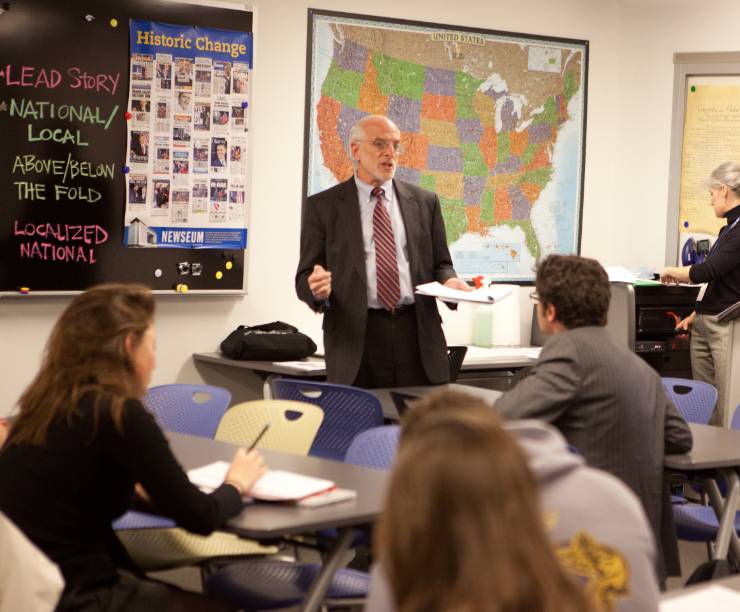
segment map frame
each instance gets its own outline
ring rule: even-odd
[[[389,35],[405,28],[406,30],[454,33],[463,37],[483,36],[498,39],[502,42],[510,42],[522,44],[541,43],[545,46],[550,45],[575,48],[582,53],[580,75],[581,116],[578,124],[577,161],[575,168],[577,179],[574,194],[575,201],[571,203],[575,249],[566,251],[547,251],[540,253],[538,249],[532,249],[536,260],[552,252],[580,254],[581,250],[584,188],[588,82],[589,44],[587,40],[511,32],[507,31],[421,21],[400,19],[336,11],[309,8],[307,24],[307,47],[304,134],[304,156],[302,194],[304,207],[307,197],[331,186],[327,185],[321,189],[311,191],[313,161],[312,152],[321,140],[321,134],[317,122],[316,101],[314,94],[318,77],[314,57],[317,50],[315,35],[317,21],[333,20],[340,24],[380,29]],[[513,276],[486,270],[478,271],[490,281],[527,285],[534,281],[535,273],[533,267],[530,274]],[[460,276],[470,278],[476,275],[462,272]],[[459,70],[451,63],[449,70]],[[348,143],[342,142],[342,146],[346,149]],[[334,177],[334,184],[340,182]],[[462,38],[462,42],[466,42],[468,38]]]

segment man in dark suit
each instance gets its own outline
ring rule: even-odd
[[[667,568],[671,575],[679,572],[677,547],[668,491],[663,482],[663,462],[665,454],[688,452],[692,446],[692,437],[687,424],[665,394],[659,375],[628,348],[614,343],[605,328],[610,296],[609,280],[603,268],[594,260],[573,256],[549,255],[537,267],[535,302],[539,328],[549,337],[536,364],[526,378],[496,402],[495,407],[505,417],[511,419],[537,418],[550,422],[560,430],[569,442],[592,466],[609,472],[622,479],[641,500],[662,553],[656,569],[663,584]]]
[[[386,387],[443,383],[449,380],[446,344],[435,299],[414,295],[414,286],[435,280],[455,289],[468,290],[467,284],[456,277],[449,254],[439,200],[435,194],[393,178],[401,151],[401,134],[396,125],[385,117],[373,115],[362,118],[350,131],[350,147],[356,170],[355,175],[347,181],[309,198],[305,206],[301,235],[301,254],[295,281],[298,297],[315,311],[324,313],[323,329],[328,381],[365,387]]]

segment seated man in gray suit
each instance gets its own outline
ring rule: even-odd
[[[507,419],[541,419],[552,423],[591,465],[611,473],[623,480],[641,500],[659,545],[658,578],[663,585],[667,570],[671,575],[680,574],[677,546],[668,492],[663,481],[663,460],[665,454],[689,452],[692,445],[691,433],[686,423],[666,396],[658,374],[640,358],[625,347],[615,344],[605,328],[610,296],[608,275],[597,261],[575,256],[550,255],[537,268],[535,300],[539,328],[549,337],[536,364],[527,376],[512,390],[504,394],[495,404],[496,409]]]

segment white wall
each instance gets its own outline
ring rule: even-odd
[[[590,40],[587,142],[582,252],[606,263],[661,265],[664,249],[673,51],[735,50],[737,37],[732,27],[740,13],[731,0],[708,0],[699,7],[694,1],[541,0],[500,0],[443,2],[427,0],[379,0],[371,5],[354,0],[253,0],[255,10],[255,67],[250,134],[254,148],[248,294],[244,298],[164,297],[158,299],[158,367],[152,384],[200,381],[202,372],[192,364],[191,353],[215,350],[221,338],[239,323],[254,324],[278,319],[290,322],[320,339],[320,319],[295,298],[293,285],[300,227],[307,7]],[[0,415],[8,413],[35,372],[49,330],[68,299],[0,300]],[[453,344],[468,339],[469,321],[464,313],[445,315],[448,340]],[[530,308],[523,303],[522,311],[526,317]],[[215,382],[214,370],[208,370],[208,377]]]

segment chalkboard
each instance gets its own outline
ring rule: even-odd
[[[177,248],[131,248],[122,244],[126,198],[124,166],[127,162],[127,109],[129,86],[129,19],[252,32],[252,13],[162,0],[120,0],[108,2],[85,0],[17,0],[0,5],[0,148],[0,293],[77,292],[102,282],[140,282],[160,291],[184,290],[228,293],[243,290],[245,251]],[[21,104],[32,104],[34,112],[17,113]],[[200,264],[200,275],[192,275],[193,264]],[[17,112],[11,117],[11,100]]]

